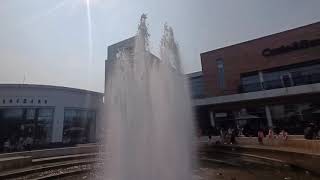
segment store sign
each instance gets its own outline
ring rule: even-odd
[[[262,51],[262,55],[266,57],[274,56],[277,55],[287,53],[298,50],[306,49],[318,46],[320,46],[320,39],[315,39],[313,40],[304,40],[293,42],[292,44],[288,45],[284,45],[280,47],[272,49],[271,48],[267,48]]]

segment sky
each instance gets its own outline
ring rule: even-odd
[[[104,63],[107,53],[107,46],[128,38],[135,35],[140,17],[142,13],[147,13],[151,45],[151,51],[158,55],[160,40],[164,23],[168,23],[174,29],[176,40],[179,45],[184,72],[189,73],[201,70],[200,53],[283,31],[320,21],[320,0],[270,0],[266,1],[262,0],[45,0],[0,0],[0,83],[16,83],[41,84],[63,86],[104,92]]]

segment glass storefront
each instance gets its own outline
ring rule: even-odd
[[[313,103],[304,103],[302,104],[290,104],[278,105],[270,106],[270,109],[272,117],[274,127],[276,127],[282,129],[286,129],[289,133],[290,134],[302,134],[304,133],[304,129],[309,123],[313,123],[317,126],[319,127],[320,120],[318,114],[317,115],[317,110],[319,110],[319,106],[317,104]]]
[[[26,138],[32,139],[32,145],[35,146],[40,145],[44,145],[50,143],[52,130],[52,126],[54,110],[53,108],[21,108],[15,107],[11,108],[0,108],[0,140],[1,144],[9,140],[14,150],[17,146],[21,146],[21,142],[22,144]]]
[[[320,128],[320,102],[316,100],[311,102],[301,103],[294,103],[280,104],[268,105],[270,111],[272,122],[272,126],[275,132],[278,133],[283,129],[287,131],[290,135],[304,135],[304,130],[310,123],[314,124],[316,128]],[[223,128],[227,129],[236,127],[243,130],[243,134],[247,136],[256,136],[259,129],[263,129],[267,133],[269,127],[266,112],[265,106],[260,105],[255,107],[254,106],[239,108],[231,110],[219,111],[215,111],[215,115],[214,117],[215,123],[215,128]],[[224,114],[224,117],[219,115]]]
[[[95,111],[78,109],[65,109],[64,116],[63,140],[63,142],[66,144],[87,143],[93,140],[94,135],[95,133],[96,117]]]

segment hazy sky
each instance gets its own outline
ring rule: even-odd
[[[93,90],[102,92],[104,88],[104,63],[107,46],[134,35],[137,30],[137,24],[142,13],[147,13],[152,47],[152,51],[157,53],[163,25],[167,21],[174,29],[183,59],[184,70],[188,73],[201,70],[200,59],[200,53],[218,48],[308,24],[320,21],[320,0],[188,0],[90,0],[91,22],[92,26],[88,29],[88,11],[85,0],[0,0],[0,83],[22,83],[25,76],[25,83],[57,85]],[[90,49],[90,31],[92,35],[92,51]],[[90,56],[90,52],[92,52],[92,60]]]

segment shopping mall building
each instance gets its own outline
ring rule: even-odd
[[[53,143],[65,144],[84,143],[93,142],[97,139],[98,129],[96,124],[100,123],[103,101],[103,94],[101,93],[78,89],[65,87],[41,85],[17,84],[0,84],[0,145],[9,139],[11,144],[17,144],[19,140],[25,139],[30,136],[33,139],[35,147],[46,146]]]
[[[306,124],[320,122],[320,22],[267,36],[203,53],[201,55],[202,72],[194,73],[189,75],[191,82],[191,87],[194,97],[194,104],[197,114],[198,123],[201,128],[216,127],[246,127],[253,130],[260,128],[274,127],[285,128],[292,134],[302,134]]]

